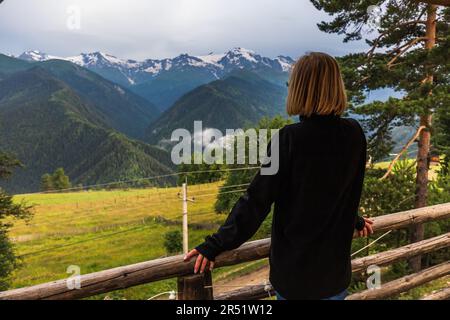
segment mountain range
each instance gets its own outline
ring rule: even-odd
[[[89,185],[114,181],[135,179],[174,172],[169,154],[163,150],[133,139],[133,135],[142,135],[151,120],[156,118],[158,110],[142,98],[88,70],[66,61],[56,60],[23,64],[23,61],[0,54],[0,150],[15,154],[25,167],[17,170],[12,179],[1,185],[12,192],[27,192],[39,190],[40,177],[45,173],[52,172],[59,167],[64,168],[74,184]]]
[[[223,54],[211,54],[203,56],[180,55],[171,59],[149,59],[142,61],[120,59],[105,53],[98,52],[63,58],[35,51],[25,52],[18,57],[0,55],[0,150],[13,153],[23,162],[24,168],[18,170],[11,180],[0,185],[13,193],[38,191],[41,176],[63,166],[74,184],[92,185],[169,174],[176,169],[171,162],[169,153],[171,133],[176,129],[183,128],[192,131],[194,121],[202,120],[204,129],[213,128],[221,130],[245,128],[259,121],[262,117],[283,114],[287,90],[285,85],[294,61],[288,57],[280,56],[273,59],[262,56],[250,50],[236,48]],[[386,97],[386,92],[375,92],[371,99],[382,99]],[[154,183],[161,184],[172,184],[176,179],[167,178]]]
[[[165,111],[184,95],[199,86],[225,77],[236,70],[250,70],[270,82],[284,85],[289,71],[294,61],[291,57],[279,56],[273,59],[259,55],[253,51],[242,48],[235,48],[221,55],[212,53],[202,56],[193,56],[185,53],[174,58],[160,59],[148,59],[141,61],[126,59],[121,59],[109,54],[100,52],[88,53],[83,53],[77,56],[67,57],[57,57],[38,51],[26,51],[17,58],[27,61],[39,62],[58,59],[68,61],[92,71],[111,81],[128,88],[160,108],[161,111]]]
[[[239,128],[258,121],[262,117],[282,113],[286,91],[285,85],[292,60],[286,57],[265,58],[249,50],[237,48],[223,54],[197,57],[184,54],[172,59],[136,61],[119,59],[104,53],[81,54],[75,57],[62,58],[34,51],[26,52],[17,58],[0,54],[0,150],[14,153],[24,164],[24,168],[18,170],[13,179],[1,185],[12,192],[27,192],[39,190],[39,177],[60,167],[64,168],[74,184],[90,185],[114,181],[128,180],[170,173],[174,170],[168,151],[154,145],[160,145],[170,137],[172,130],[182,127],[190,129],[194,120],[203,120],[205,127],[226,128]],[[172,178],[157,183],[173,183]]]

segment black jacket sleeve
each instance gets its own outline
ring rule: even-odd
[[[195,249],[212,262],[220,253],[237,248],[250,239],[257,231],[262,223],[270,212],[273,204],[277,196],[277,192],[279,189],[280,177],[282,169],[282,152],[280,147],[279,150],[280,157],[279,162],[279,169],[275,175],[262,175],[261,170],[258,173],[243,196],[236,203],[226,221],[215,234],[206,238],[204,243],[195,248]],[[269,143],[268,154],[270,154],[271,146]],[[270,166],[270,163],[264,166]],[[281,130],[279,134],[281,137]],[[279,143],[280,146],[284,144]]]
[[[355,227],[356,230],[361,231],[364,229],[365,225],[365,221],[362,217],[358,215],[356,218]]]

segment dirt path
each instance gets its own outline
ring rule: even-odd
[[[269,278],[269,266],[265,266],[257,270],[230,280],[220,280],[215,283],[214,288],[214,294],[219,294],[235,290],[239,288],[244,287],[248,285],[260,285],[265,283]]]

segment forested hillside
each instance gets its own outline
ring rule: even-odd
[[[17,59],[4,55],[0,53],[0,80],[1,80],[14,73],[20,71],[30,68],[30,63]]]
[[[254,73],[246,71],[233,72],[228,78],[212,82],[195,89],[181,98],[155,122],[151,124],[148,130],[148,141],[155,144],[171,138],[172,131],[178,128],[184,128],[193,131],[193,121],[202,120],[204,128],[215,128],[221,130],[243,128],[247,125],[257,123],[263,116],[273,116],[284,113],[284,104],[287,90],[281,86],[269,82]]]
[[[88,70],[66,61],[58,60],[49,60],[36,65],[47,70],[55,77],[59,79],[68,85],[82,98],[92,103],[95,108],[95,112],[101,114],[106,124],[111,127],[134,138],[142,138],[147,126],[158,117],[159,111],[155,106],[146,100],[136,95],[127,89],[111,82]]]
[[[63,167],[74,184],[93,184],[139,178],[172,172],[169,155],[163,151],[140,142],[132,140],[108,127],[109,123],[103,112],[99,112],[98,106],[83,98],[71,87],[62,81],[55,78],[52,73],[40,67],[33,68],[13,74],[0,82],[0,149],[13,153],[21,160],[25,167],[17,171],[13,178],[4,185],[9,192],[23,192],[38,191],[40,178],[44,173],[51,172],[56,168]],[[161,183],[168,181],[157,181]]]

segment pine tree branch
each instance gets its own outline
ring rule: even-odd
[[[384,32],[381,33],[374,41],[374,43],[371,48],[366,54],[369,59],[370,60],[378,46],[383,37],[387,35],[393,31],[394,30],[399,28],[408,26],[412,25],[416,26],[418,24],[426,24],[426,20],[421,20],[422,17],[425,10],[424,10],[419,17],[419,19],[402,23],[397,24],[391,28],[390,28]]]
[[[426,37],[417,37],[409,42],[393,50],[393,52],[399,52],[387,63],[387,67],[390,69],[396,60],[399,58],[411,48],[419,42],[428,40],[428,38]]]
[[[422,131],[426,129],[426,126],[421,126],[411,140],[405,145],[401,151],[390,164],[386,173],[381,179],[380,177],[380,181],[384,180],[389,177],[396,163],[401,157],[417,139],[420,135]]]

